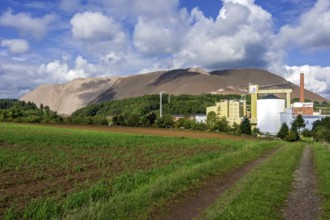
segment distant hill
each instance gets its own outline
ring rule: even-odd
[[[38,105],[42,104],[61,114],[69,115],[76,110],[89,104],[98,103],[106,101],[115,100],[152,94],[157,94],[163,91],[166,93],[176,95],[185,94],[196,95],[208,93],[217,94],[248,94],[248,83],[258,84],[261,89],[275,89],[284,88],[293,89],[292,98],[299,98],[299,87],[292,83],[285,80],[284,78],[261,69],[243,69],[223,70],[207,72],[199,68],[190,68],[188,69],[179,69],[167,71],[161,71],[122,77],[89,78],[83,79],[79,78],[65,84],[49,85],[41,85],[21,98],[20,100],[31,101]],[[328,100],[310,91],[305,90],[305,98],[314,101],[322,102]]]

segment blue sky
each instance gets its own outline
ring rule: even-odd
[[[330,1],[326,0],[152,0],[62,0],[44,1],[22,0],[2,0],[0,7],[0,98],[18,98],[37,86],[46,83],[63,83],[78,77],[121,76],[141,73],[149,71],[199,66],[207,70],[250,67],[262,68],[270,71],[298,84],[300,71],[306,74],[306,87],[311,90],[330,99]]]

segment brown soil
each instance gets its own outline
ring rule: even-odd
[[[125,171],[129,171],[148,170],[154,167],[161,167],[194,155],[221,151],[221,148],[214,146],[206,146],[195,148],[180,147],[174,148],[154,148],[150,147],[145,152],[143,148],[138,148],[134,150],[123,147],[113,147],[109,148],[105,147],[95,148],[79,153],[75,152],[69,147],[53,147],[21,146],[17,145],[1,144],[0,148],[9,150],[14,154],[21,151],[27,152],[33,155],[36,154],[48,159],[40,161],[34,167],[28,164],[19,166],[16,170],[14,166],[7,170],[0,171],[0,220],[9,207],[14,206],[15,210],[20,211],[34,199],[51,196],[60,199],[72,192],[94,183],[101,178],[112,178]],[[56,156],[55,152],[60,152],[68,155],[67,164],[50,163],[49,161],[56,161]],[[132,158],[144,158],[140,160],[132,160]],[[118,158],[112,157],[115,153]],[[163,157],[168,159],[159,159]]]
[[[269,158],[279,150],[277,148],[266,153],[258,159],[251,161],[239,168],[226,174],[217,175],[212,177],[205,181],[205,183],[197,189],[193,189],[180,195],[176,198],[169,202],[168,201],[168,205],[152,213],[149,219],[168,220],[188,220],[193,219],[199,216],[205,210],[222,194],[227,190],[233,186],[238,180],[244,176],[249,172],[256,167],[263,161]]]
[[[231,135],[223,133],[201,132],[197,131],[179,130],[171,129],[147,128],[122,127],[112,126],[113,127],[103,126],[92,126],[72,125],[45,125],[48,126],[68,128],[88,130],[106,131],[119,133],[123,133],[140,134],[145,135],[168,136],[177,137],[200,138],[215,138],[233,140],[252,140],[256,138],[244,136],[239,136]]]
[[[287,201],[287,206],[284,211],[284,219],[293,220],[306,220],[317,219],[320,213],[320,199],[317,195],[317,179],[314,172],[313,163],[313,155],[312,148],[309,146],[305,147],[303,155],[300,161],[298,169],[294,172],[294,181],[292,190]]]

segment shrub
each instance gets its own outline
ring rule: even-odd
[[[241,122],[240,129],[242,134],[250,135],[252,134],[250,121],[249,120],[247,117],[244,117],[243,121]]]
[[[282,139],[284,139],[287,135],[289,131],[288,125],[284,122],[281,127],[278,133],[277,132],[277,137],[278,137]]]
[[[297,138],[296,133],[290,130],[286,136],[285,135],[284,139],[289,142],[293,142],[297,140]]]

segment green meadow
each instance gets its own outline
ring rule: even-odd
[[[242,219],[257,214],[269,213],[268,206],[275,207],[273,219],[277,219],[276,210],[280,210],[289,191],[292,181],[292,174],[296,167],[304,145],[303,143],[289,144],[281,141],[257,140],[230,140],[176,137],[167,137],[117,133],[112,132],[17,124],[0,124],[0,218],[5,219],[145,219],[182,193],[193,190],[215,175],[227,174],[273,150],[274,155],[244,177],[234,186],[222,195],[205,213],[202,217],[208,219],[230,219],[232,213],[241,213]],[[317,154],[330,156],[329,150],[315,144],[315,156],[321,159],[317,163],[317,171],[321,182],[320,187],[322,195],[329,198],[329,173],[324,165],[329,158],[320,158]],[[246,207],[252,200],[258,206],[258,210]],[[279,179],[271,184],[265,184],[270,178]],[[324,207],[329,210],[329,203],[324,202]],[[261,194],[256,198],[247,196]]]

